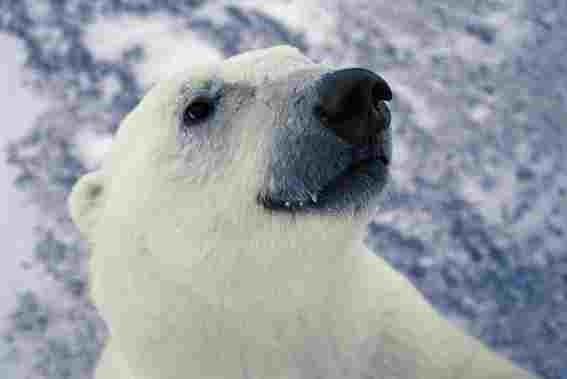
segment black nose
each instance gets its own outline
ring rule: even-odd
[[[383,78],[369,70],[361,68],[350,68],[331,72],[323,75],[317,83],[317,90],[319,97],[319,102],[315,107],[314,111],[325,126],[333,130],[335,134],[347,142],[356,145],[373,143],[379,131],[388,127],[390,120],[390,113],[384,102],[392,99],[392,93],[390,87]]]

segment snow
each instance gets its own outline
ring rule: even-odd
[[[329,41],[329,35],[334,35],[336,31],[337,21],[333,14],[324,7],[324,2],[320,1],[309,1],[309,2],[298,0],[285,1],[281,0],[275,1],[251,0],[245,0],[238,4],[241,8],[256,9],[266,14],[283,23],[291,29],[304,33],[309,44],[316,45],[326,45]]]
[[[492,111],[489,107],[483,104],[479,104],[475,106],[470,109],[469,114],[472,120],[473,120],[480,125],[483,125],[484,123],[490,115]]]
[[[75,137],[73,143],[74,151],[89,172],[90,171],[97,169],[101,163],[105,155],[109,150],[111,146],[113,138],[111,135],[100,135],[88,129],[83,129]]]
[[[222,60],[222,53],[200,38],[196,34],[185,27],[183,20],[164,15],[155,15],[151,17],[137,16],[124,16],[101,18],[87,27],[84,36],[84,43],[91,48],[97,59],[118,60],[127,51],[135,47],[143,47],[144,51],[143,61],[135,63],[134,70],[144,87],[148,88],[158,80],[185,69],[190,65],[202,64]]]
[[[88,171],[96,169],[112,143],[110,123],[118,122],[150,85],[160,78],[197,63],[205,63],[245,49],[279,43],[296,33],[308,56],[333,64],[367,65],[381,74],[395,91],[392,104],[394,140],[391,184],[384,194],[385,204],[374,220],[385,227],[369,237],[370,245],[410,278],[445,315],[496,348],[549,379],[564,378],[565,368],[564,300],[565,254],[567,180],[561,122],[565,107],[562,51],[561,6],[538,0],[538,7],[525,8],[525,1],[507,0],[465,2],[400,0],[395,2],[364,0],[341,1],[259,0],[217,0],[183,12],[172,2],[148,2],[148,12],[128,11],[139,3],[103,1],[93,7],[92,19],[81,25],[81,46],[72,43],[75,17],[55,18],[56,12],[78,7],[70,3],[59,9],[56,0],[25,0],[25,13],[16,2],[0,15],[0,22],[21,23],[31,19],[19,36],[23,41],[38,38],[30,49],[31,59],[48,92],[51,84],[67,86],[69,93],[78,93],[77,88],[102,90],[93,97],[68,97],[62,109],[78,109],[85,113],[78,124],[61,113],[58,135],[66,136],[74,158],[78,158]],[[20,262],[31,259],[34,242],[32,227],[39,219],[33,208],[21,206],[25,197],[12,186],[15,169],[1,165],[0,186],[3,213],[0,232],[8,251],[0,266],[0,318],[13,310],[15,288],[31,288],[42,306],[50,306],[57,315],[45,335],[68,336],[89,317],[71,318],[60,313],[67,309],[85,309],[83,303],[74,308],[69,296],[53,290],[58,283],[36,269],[22,270]],[[46,105],[23,85],[23,49],[14,39],[3,36],[0,41],[4,61],[2,99],[9,106],[4,125],[23,127],[3,127],[2,142],[22,135]],[[46,336],[30,342],[12,325],[20,345],[19,364],[35,360],[40,354],[32,349],[46,349]],[[71,159],[60,159],[36,167],[37,175],[60,178],[79,166]],[[27,369],[15,371],[3,359],[12,354],[0,339],[0,378],[23,378]],[[34,189],[37,203],[46,202],[62,214],[67,211],[48,194],[52,185]],[[95,56],[95,72],[108,62],[109,71],[97,77],[79,60],[91,53]],[[226,10],[229,5],[244,12],[260,12],[267,17],[240,17]],[[513,331],[518,338],[507,350],[497,343]],[[62,367],[73,365],[50,351],[46,355]],[[271,29],[270,20],[281,22],[287,33]],[[60,226],[60,219],[41,220],[41,225]],[[54,141],[38,146],[54,152],[58,147]],[[57,240],[74,239],[72,233],[61,234]],[[70,338],[69,347],[83,346]],[[510,287],[514,293],[514,303],[509,303]],[[452,284],[456,276],[463,279],[459,285]],[[66,193],[58,184],[54,192]],[[65,265],[45,260],[46,265]],[[530,293],[546,294],[532,299]],[[68,190],[73,175],[65,182]],[[499,262],[490,256],[506,258]],[[514,66],[521,59],[523,67]]]
[[[412,111],[411,116],[415,123],[421,127],[431,132],[432,132],[440,126],[440,122],[435,112],[437,111],[433,106],[428,103],[426,94],[420,93],[418,89],[407,84],[400,80],[401,78],[394,76],[398,73],[391,73],[387,77],[391,87],[395,89],[395,94],[398,101],[407,103],[410,107]]]
[[[6,328],[6,319],[16,304],[15,291],[27,289],[38,290],[45,287],[44,281],[45,277],[42,272],[34,268],[26,269],[22,268],[22,262],[28,262],[32,260],[34,245],[34,227],[38,222],[40,216],[35,207],[27,203],[24,194],[16,189],[13,184],[18,171],[6,163],[6,155],[3,149],[7,143],[24,135],[30,128],[34,120],[46,107],[45,102],[33,95],[32,91],[24,85],[25,76],[22,67],[24,56],[23,46],[14,38],[2,33],[0,37],[0,50],[3,54],[2,65],[0,72],[0,103],[8,106],[3,107],[3,118],[0,139],[2,146],[2,158],[0,162],[0,227],[0,242],[2,246],[2,260],[0,266],[0,332]],[[8,347],[4,345],[4,340],[0,338],[0,378],[15,378],[15,376],[4,376],[4,372],[11,372],[9,367],[3,365],[3,354],[8,353]]]
[[[482,178],[471,176],[462,176],[460,179],[462,197],[475,206],[487,220],[493,223],[500,223],[504,222],[503,215],[503,211],[508,205],[516,203],[517,185],[515,177],[511,174],[500,173],[498,177],[494,178],[494,183],[490,189],[483,188],[481,182]]]

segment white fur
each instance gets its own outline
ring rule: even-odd
[[[195,135],[180,143],[176,130],[180,108],[186,101],[183,94],[214,75],[231,84],[261,87],[306,67],[327,69],[313,63],[291,47],[278,47],[240,55],[213,67],[198,67],[159,83],[121,124],[109,155],[100,170],[82,177],[74,188],[69,201],[71,216],[91,246],[91,295],[110,326],[111,337],[96,372],[96,379],[158,379],[251,378],[260,379],[369,378],[430,379],[453,378],[527,378],[531,376],[500,358],[444,320],[404,277],[380,258],[368,252],[361,242],[366,217],[269,214],[255,203],[255,193],[265,166],[259,157],[269,146],[269,129],[278,124],[278,105],[248,99],[245,91],[231,99],[219,116],[230,128],[212,125],[205,136]]]

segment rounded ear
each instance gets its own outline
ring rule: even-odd
[[[105,191],[104,174],[99,170],[87,174],[79,178],[73,187],[67,201],[68,209],[72,220],[78,228],[81,234],[88,237],[92,228],[98,221],[100,210],[102,206]]]

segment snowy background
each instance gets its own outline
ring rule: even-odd
[[[567,41],[567,2],[563,0],[292,0],[210,1],[197,0],[0,0],[0,97],[2,113],[0,128],[0,237],[3,247],[0,257],[0,379],[90,378],[108,331],[86,296],[86,250],[68,216],[65,201],[77,177],[96,168],[110,144],[118,123],[160,75],[199,61],[213,61],[253,48],[285,43],[295,45],[313,59],[339,65],[361,65],[380,72],[394,89],[393,126],[395,134],[393,176],[384,204],[369,226],[367,245],[407,275],[445,316],[515,362],[548,379],[567,379]]]

